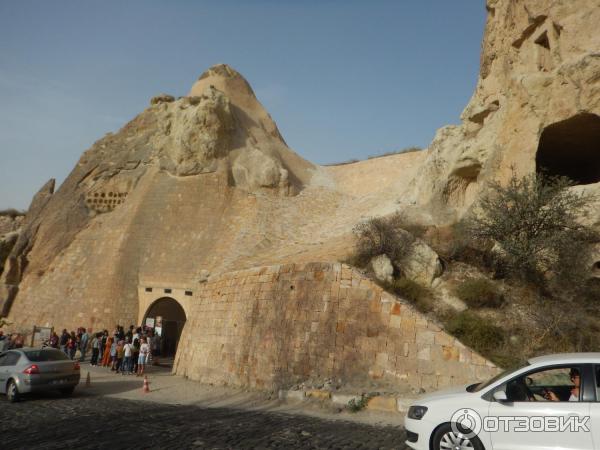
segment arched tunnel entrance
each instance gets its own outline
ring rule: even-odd
[[[171,357],[175,355],[181,334],[186,321],[186,315],[184,310],[180,304],[172,298],[168,297],[163,297],[152,303],[145,314],[143,324],[147,323],[147,319],[153,319],[155,333],[160,336],[160,356]]]
[[[536,155],[536,172],[550,176],[559,176],[568,177],[575,184],[589,184],[600,182],[600,116],[589,113],[581,113],[563,121],[557,122],[548,126],[543,130]]]

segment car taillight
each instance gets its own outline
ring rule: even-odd
[[[79,362],[75,362],[74,366],[74,370],[80,370],[80,364]]]
[[[23,373],[31,375],[40,373],[39,368],[37,365],[33,364],[24,370]]]

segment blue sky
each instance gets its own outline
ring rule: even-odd
[[[8,207],[27,208],[33,194],[52,176],[62,183],[82,153],[107,132],[117,130],[147,106],[151,97],[163,91],[176,96],[185,95],[199,75],[214,63],[227,63],[244,75],[278,125],[289,146],[308,160],[322,164],[358,158],[412,146],[427,146],[440,126],[457,122],[476,85],[481,40],[485,21],[485,2],[472,0],[370,1],[339,0],[135,1],[0,0],[0,209]]]

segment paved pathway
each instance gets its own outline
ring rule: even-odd
[[[261,411],[250,411],[228,408],[208,408],[192,405],[171,405],[91,395],[76,392],[73,398],[65,398],[52,394],[37,396],[15,404],[10,404],[0,397],[0,448],[5,449],[134,449],[184,449],[188,448],[211,449],[265,449],[269,448],[286,449],[405,449],[404,442],[405,435],[401,427],[384,427],[339,421],[325,420],[313,417]]]

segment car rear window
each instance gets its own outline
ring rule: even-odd
[[[38,350],[28,351],[24,352],[28,359],[32,362],[57,361],[66,360],[70,359],[64,354],[64,353],[58,350],[51,349],[46,349],[42,350]]]
[[[16,365],[21,356],[18,352],[9,351],[9,352],[4,354],[0,356],[0,366],[12,366]]]

